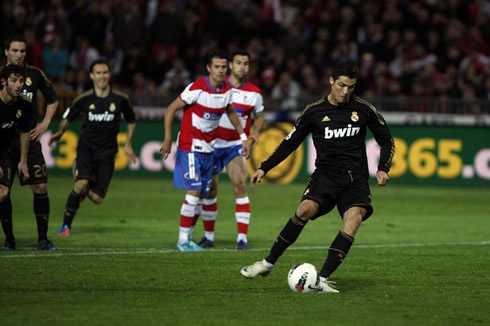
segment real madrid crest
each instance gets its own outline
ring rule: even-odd
[[[25,83],[27,86],[31,86],[32,85],[32,81],[30,77],[26,77],[25,82]]]
[[[359,121],[359,117],[357,112],[355,111],[353,111],[351,116],[351,120],[354,122],[355,122]]]
[[[22,116],[22,112],[19,108],[19,110],[17,110],[16,114],[16,118],[20,118]]]
[[[113,112],[116,110],[116,106],[114,102],[111,102],[109,108],[110,111]]]

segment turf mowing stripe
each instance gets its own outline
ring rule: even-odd
[[[125,248],[66,248],[66,250],[98,250],[100,251],[74,253],[70,252],[64,253],[59,251],[49,252],[43,251],[41,252],[21,254],[12,254],[0,255],[0,259],[5,258],[18,258],[41,257],[56,257],[79,256],[117,255],[143,254],[166,253],[180,253],[174,249],[140,248],[131,249]],[[352,247],[363,249],[392,248],[426,247],[443,246],[479,246],[490,245],[490,241],[478,241],[474,242],[462,242],[418,243],[383,244],[363,245],[355,245]],[[312,246],[308,247],[292,247],[287,249],[296,251],[307,250],[325,250],[329,248],[326,246]],[[236,252],[236,249],[223,248],[221,249],[207,249],[200,252]],[[247,251],[267,251],[271,248],[252,248]],[[16,250],[31,251],[35,249],[25,247]]]

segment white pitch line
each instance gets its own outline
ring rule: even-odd
[[[76,253],[70,252],[63,252],[63,250],[52,252],[41,251],[36,251],[36,253],[18,254],[12,254],[0,255],[0,259],[13,258],[22,258],[55,257],[82,256],[120,255],[143,254],[159,254],[180,253],[174,249],[142,248],[136,248],[132,249],[124,248],[68,248],[65,250],[98,250],[100,251],[88,252],[80,252]],[[476,241],[472,242],[441,242],[419,243],[378,244],[364,245],[354,245],[353,248],[366,249],[389,248],[431,247],[440,246],[481,246],[490,245],[490,241]],[[327,250],[328,246],[316,246],[296,247],[291,247],[287,250],[299,251],[314,250]],[[211,252],[236,252],[237,249],[223,248],[221,249],[206,249],[200,253]],[[271,248],[252,248],[247,251],[267,251]],[[19,248],[20,250],[29,251],[34,250],[30,248]]]

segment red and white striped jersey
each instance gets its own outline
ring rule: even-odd
[[[216,139],[219,122],[228,105],[231,103],[231,87],[228,83],[224,83],[223,88],[218,91],[211,86],[208,75],[199,79],[188,85],[179,96],[187,105],[184,110],[178,141],[179,150],[208,153],[213,152]]]
[[[263,100],[259,87],[248,81],[236,88],[233,88],[231,92],[233,105],[245,132],[249,137],[251,124],[251,113],[257,114],[262,113],[264,109]],[[230,147],[243,144],[238,133],[232,124],[227,115],[223,115],[219,123],[215,147],[218,148]],[[227,78],[227,84],[231,85],[228,80]]]

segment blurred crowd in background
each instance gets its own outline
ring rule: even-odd
[[[206,74],[205,61],[206,53],[213,48],[221,48],[229,52],[239,48],[247,48],[253,57],[250,80],[261,87],[269,110],[286,111],[303,110],[301,98],[322,97],[329,89],[328,79],[331,65],[346,61],[358,63],[361,71],[356,93],[367,98],[430,98],[442,103],[449,99],[476,100],[490,100],[490,1],[485,0],[287,0],[74,0],[3,0],[0,14],[1,36],[3,41],[9,33],[23,33],[28,43],[27,63],[43,68],[60,93],[77,93],[92,87],[87,70],[94,58],[105,57],[112,64],[113,84],[128,91],[135,105],[151,107],[165,106],[193,80]],[[474,106],[471,113],[487,114],[485,106]],[[413,109],[423,111],[423,107]]]

